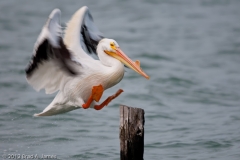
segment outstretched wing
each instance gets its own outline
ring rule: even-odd
[[[75,55],[76,56],[80,58],[80,59],[85,58],[89,59],[89,58],[93,59],[85,52],[94,53],[96,54],[96,49],[99,42],[102,38],[104,38],[102,33],[98,30],[97,26],[94,24],[92,16],[88,8],[89,7],[84,6],[79,9],[72,17],[70,21],[68,22],[67,27],[65,31],[64,42],[68,48],[69,50],[73,50]]]
[[[60,89],[61,85],[64,85],[68,78],[72,76],[77,74],[76,69],[76,62],[73,62],[72,59],[73,56],[63,43],[61,26],[60,25],[60,19],[61,13],[59,9],[56,9],[52,11],[37,40],[34,47],[34,54],[28,66],[25,71],[28,83],[32,85],[34,89],[38,91],[45,88],[47,94],[53,93]],[[80,63],[78,61],[78,66],[81,67]]]

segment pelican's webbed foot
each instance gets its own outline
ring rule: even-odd
[[[99,110],[100,110],[104,107],[108,105],[111,101],[120,95],[123,91],[122,89],[119,89],[114,95],[110,96],[103,102],[99,105],[95,105],[94,108],[94,109]]]
[[[101,84],[98,86],[93,86],[92,91],[92,93],[89,98],[87,102],[81,106],[85,109],[88,109],[90,106],[93,100],[97,102],[99,102],[99,101],[101,98],[104,91],[104,89],[102,85]],[[95,105],[93,109],[100,110],[104,107],[108,105],[111,101],[120,95],[123,91],[122,89],[119,89],[116,93],[111,96],[110,96],[104,101],[99,105]]]

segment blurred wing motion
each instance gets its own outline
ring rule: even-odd
[[[87,7],[86,7],[81,10],[83,16],[81,16],[83,23],[78,23],[78,25],[70,25],[79,28],[75,30],[71,27],[67,29],[69,33],[65,35],[69,35],[73,31],[79,30],[77,31],[79,32],[73,33],[77,39],[76,40],[71,37],[68,42],[70,50],[66,47],[63,41],[62,36],[62,30],[60,24],[61,11],[58,9],[53,10],[49,17],[40,34],[35,44],[34,50],[34,54],[26,70],[27,81],[38,91],[45,88],[47,94],[53,93],[59,90],[61,86],[65,84],[71,76],[73,76],[81,74],[82,65],[80,61],[81,57],[87,57],[93,59],[85,53],[78,43],[84,48],[90,52],[96,53],[96,47],[98,42],[103,36],[95,26],[93,22],[92,17]],[[76,50],[80,50],[79,54],[74,54],[77,52],[72,52],[71,49]],[[80,19],[75,22],[81,21]],[[81,28],[81,30],[78,29]]]
[[[85,6],[80,9],[74,14],[69,22],[68,21],[67,27],[65,31],[64,42],[70,50],[74,51],[73,53],[76,57],[83,58],[92,59],[92,57],[91,57],[84,52],[95,53],[96,55],[96,49],[98,44],[100,40],[104,38],[102,33],[100,32],[96,26],[93,21],[92,15],[90,13],[89,9]]]

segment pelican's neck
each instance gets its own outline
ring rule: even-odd
[[[97,49],[98,56],[100,60],[101,63],[106,67],[105,72],[106,76],[106,80],[105,89],[109,88],[113,86],[119,82],[123,78],[124,74],[124,65],[118,60],[108,55],[101,49]]]

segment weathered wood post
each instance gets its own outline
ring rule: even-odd
[[[144,114],[144,110],[139,108],[134,108],[126,106],[120,106],[120,136],[119,134],[120,140],[120,159],[123,160],[143,160],[144,146],[144,121],[145,123]]]

